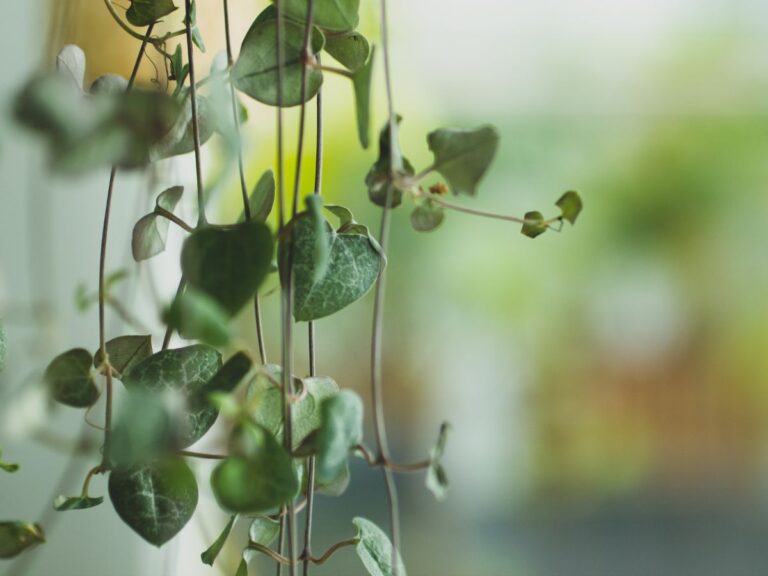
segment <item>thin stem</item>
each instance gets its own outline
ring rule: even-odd
[[[354,546],[358,544],[359,540],[357,538],[353,538],[338,542],[330,547],[322,556],[318,557],[311,557],[307,559],[314,564],[320,565],[324,563],[337,551],[342,548],[350,546]]]
[[[100,246],[99,265],[99,286],[98,303],[99,325],[99,345],[106,382],[105,430],[104,439],[104,454],[101,465],[106,467],[111,437],[112,421],[113,385],[112,370],[106,348],[105,304],[106,300],[106,287],[105,278],[107,245],[113,193],[117,171],[117,167],[113,166],[110,173],[106,199]],[[150,24],[144,36],[126,88],[126,93],[132,89],[154,25]]]
[[[155,214],[164,218],[175,224],[184,230],[190,233],[194,231],[194,228],[188,224],[182,219],[177,216],[171,212],[159,206],[155,207]]]
[[[374,467],[385,467],[397,472],[420,472],[430,467],[431,463],[430,459],[408,464],[402,464],[389,461],[383,461],[380,457],[378,458],[371,453],[368,448],[361,444],[358,444],[355,448],[366,461],[369,466]]]
[[[83,485],[81,492],[81,497],[88,497],[89,488],[90,482],[94,475],[101,473],[104,471],[101,465],[93,467],[87,474],[84,480]]]
[[[376,287],[371,348],[371,385],[375,436],[380,459],[386,462],[390,460],[384,410],[382,387],[382,349],[383,321],[386,281],[386,269],[384,264],[388,248],[393,188],[390,184],[387,188],[386,202],[382,212],[379,240],[382,254],[380,273]],[[388,36],[387,7],[386,0],[380,0],[380,14],[381,40],[384,64],[384,71],[389,120],[390,145],[389,158],[394,160],[396,150],[395,146],[397,125],[394,108]],[[397,576],[399,563],[397,559],[399,547],[399,521],[398,496],[393,471],[387,467],[382,467],[386,488],[388,503],[390,535],[392,544],[391,561],[393,576]],[[390,164],[390,177],[394,182],[395,166],[391,159]]]
[[[353,73],[345,69],[341,68],[323,65],[319,64],[319,60],[315,62],[309,59],[307,66],[320,71],[327,72],[343,76],[350,79],[354,77]]]
[[[185,0],[186,13],[185,14],[185,23],[189,72],[191,106],[196,175],[197,183],[198,213],[198,226],[206,224],[204,190],[201,161],[201,149],[196,93],[194,55],[194,48],[192,39],[191,24],[191,0]]]
[[[316,473],[316,461],[314,457],[310,457],[308,461],[307,510],[305,522],[304,543],[303,555],[304,560],[303,569],[303,576],[309,576],[309,560],[311,556],[311,548],[312,526],[314,510],[315,479]],[[314,191],[318,196],[322,194],[323,156],[324,151],[323,144],[323,119],[322,88],[317,92],[316,101],[316,150],[315,173]],[[314,378],[316,371],[315,322],[309,321],[308,328],[309,374]]]
[[[248,196],[248,192],[245,175],[238,106],[234,88],[230,79],[229,89],[234,127],[240,184],[245,217],[248,222],[252,217]],[[260,302],[260,297],[257,291],[254,297],[254,312],[260,360],[263,365],[267,363],[267,357]],[[229,15],[228,0],[223,0],[226,48],[229,68],[233,65],[233,56]]]
[[[282,282],[281,301],[282,327],[282,375],[283,379],[282,396],[282,405],[284,428],[283,438],[286,451],[290,453],[292,449],[292,406],[290,400],[292,393],[293,350],[292,341],[292,276],[289,264],[289,270]],[[283,232],[286,222],[286,204],[284,178],[283,133],[283,116],[282,112],[283,96],[283,82],[285,59],[283,41],[283,18],[282,0],[275,0],[276,22],[277,82],[277,153],[278,159],[277,174],[278,182],[280,231]],[[283,519],[283,525],[287,530],[289,569],[290,576],[296,576],[296,542],[294,501],[290,500],[287,504],[287,517]]]
[[[445,200],[438,195],[426,193],[423,195],[433,202],[446,208],[473,215],[489,218],[513,222],[524,225],[527,224],[539,226],[548,226],[559,219],[559,217],[549,220],[543,221],[530,220],[510,215],[501,214],[465,207]]]
[[[253,542],[249,542],[245,549],[255,550],[264,554],[268,556],[277,562],[279,566],[286,565],[290,566],[292,562],[287,558],[281,554],[274,551],[270,548],[261,544]]]
[[[278,547],[277,552],[282,555],[285,545],[286,518],[287,512],[287,508],[284,508],[280,517],[280,524],[278,542]],[[282,576],[282,564],[279,562],[277,562],[276,569],[276,576]]]

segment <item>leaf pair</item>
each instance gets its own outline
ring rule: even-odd
[[[45,542],[45,536],[41,525],[17,521],[2,521],[0,524],[0,559],[7,559],[14,558],[27,549],[37,544]]]
[[[134,260],[138,262],[148,259],[164,251],[166,243],[169,224],[169,219],[162,213],[173,213],[183,194],[184,188],[180,186],[174,186],[163,191],[157,197],[155,210],[141,218],[134,227],[132,235],[132,252]]]
[[[544,216],[538,211],[531,211],[526,213],[524,217],[526,221],[522,226],[521,233],[530,238],[535,238],[548,230],[555,221],[561,222],[565,220],[574,225],[583,207],[582,201],[578,193],[574,191],[568,191],[557,200],[556,205],[561,211],[561,215],[556,218],[549,220],[545,220]]]

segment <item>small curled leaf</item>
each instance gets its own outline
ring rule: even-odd
[[[363,148],[367,149],[369,145],[370,135],[370,116],[371,82],[375,51],[371,49],[368,61],[353,73],[352,79],[355,97],[358,132],[359,139]]]
[[[177,9],[174,5],[173,0],[130,0],[131,5],[126,12],[126,17],[131,24],[138,27],[147,26],[154,23],[161,18],[171,13]]]
[[[444,222],[444,209],[440,206],[432,202],[428,201],[416,206],[411,214],[410,221],[413,229],[419,232],[428,232],[436,229]]]
[[[13,464],[2,461],[2,449],[0,449],[0,470],[10,473],[15,473],[19,468],[19,464]]]
[[[78,45],[70,44],[63,47],[57,56],[56,65],[58,72],[73,81],[80,91],[83,91],[86,67],[86,55]]]
[[[0,559],[7,559],[16,557],[22,552],[35,545],[45,542],[45,536],[41,525],[17,521],[5,521],[0,523]]]
[[[450,425],[444,422],[441,426],[437,441],[430,455],[430,465],[426,477],[426,486],[434,495],[437,500],[444,500],[448,486],[448,479],[442,464],[442,458],[444,453],[447,440],[447,435],[450,429]]]
[[[524,235],[530,238],[535,238],[547,231],[547,226],[543,215],[537,211],[529,211],[524,216],[525,222],[522,227],[521,232]]]
[[[85,496],[69,497],[61,495],[54,500],[54,509],[58,511],[81,510],[92,508],[101,504],[105,498],[101,497],[89,497]]]
[[[249,538],[251,542],[257,543],[265,546],[269,546],[275,541],[279,534],[280,528],[280,522],[269,517],[263,516],[255,518],[251,524],[249,531]]]
[[[326,37],[325,51],[351,72],[355,72],[363,66],[369,59],[371,52],[371,47],[368,41],[363,35],[356,31],[347,33],[330,35]]]
[[[559,198],[556,204],[561,210],[561,217],[574,225],[583,207],[582,201],[578,193],[574,191],[568,191]]]
[[[227,345],[231,339],[231,333],[228,314],[216,301],[205,294],[188,286],[185,291],[175,299],[167,313],[166,318],[168,325],[176,329],[183,338],[190,340],[198,340],[209,345],[219,347]]]
[[[98,390],[95,384],[92,372],[92,354],[85,349],[72,349],[55,357],[48,366],[44,375],[44,379],[50,389],[54,399],[63,404],[77,408],[88,408],[96,402],[99,396]]]
[[[134,366],[146,358],[152,355],[152,345],[151,336],[147,335],[128,335],[115,338],[107,342],[105,346],[114,375],[119,379],[125,374]],[[101,351],[97,350],[93,358],[93,364],[94,368],[100,368],[103,362]]]
[[[155,211],[141,218],[134,227],[132,235],[132,253],[135,261],[139,262],[150,258],[164,251],[169,225],[168,219],[158,214],[158,208],[173,213],[183,194],[184,188],[180,186],[175,186],[165,190],[158,195]]]
[[[272,210],[274,203],[276,186],[273,170],[267,170],[262,175],[254,187],[249,198],[249,204],[251,219],[263,222],[265,222]],[[245,216],[243,213],[240,218],[241,222],[245,220]]]

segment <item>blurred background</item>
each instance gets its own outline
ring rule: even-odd
[[[395,457],[404,462],[424,459],[444,419],[453,425],[445,462],[451,485],[448,500],[439,504],[424,487],[422,475],[400,477],[404,556],[411,576],[755,576],[767,573],[768,491],[768,255],[768,63],[768,4],[761,0],[562,0],[469,2],[457,0],[391,1],[392,61],[396,108],[402,116],[402,148],[418,170],[430,162],[425,135],[434,128],[494,123],[503,135],[499,154],[476,199],[458,199],[471,207],[516,214],[532,209],[555,215],[554,201],[567,189],[579,189],[586,206],[577,226],[530,241],[513,225],[449,212],[442,227],[429,235],[410,230],[407,206],[396,210],[390,255],[385,348],[385,399]],[[0,99],[0,308],[9,338],[8,368],[0,378],[0,442],[7,460],[22,464],[19,473],[0,477],[0,518],[43,521],[50,541],[14,562],[0,563],[0,574],[145,576],[232,574],[240,557],[234,544],[215,569],[201,565],[199,555],[227,522],[205,489],[196,516],[176,539],[160,551],[149,546],[118,520],[108,503],[93,510],[56,515],[50,506],[57,493],[74,493],[95,457],[67,456],[81,432],[95,439],[78,410],[47,407],[38,381],[49,359],[66,348],[98,346],[96,308],[76,303],[97,290],[98,242],[108,171],[74,179],[49,173],[41,143],[14,126],[9,109],[13,96],[32,73],[50,66],[59,47],[74,41],[88,54],[88,81],[108,71],[128,75],[138,44],[114,25],[102,3],[91,0],[28,0],[3,6]],[[158,307],[169,301],[178,280],[181,236],[172,228],[166,254],[137,267],[130,256],[130,229],[163,188],[177,183],[195,189],[191,155],[118,176],[108,268],[130,273],[115,289],[134,317],[160,340]],[[355,138],[352,92],[344,78],[328,77],[325,84],[327,157],[324,185],[328,202],[343,203],[363,222],[378,229],[378,210],[368,202],[363,180],[378,151],[361,151]],[[317,326],[319,370],[368,398],[368,362],[372,301],[370,296]],[[355,460],[350,488],[341,499],[318,499],[315,550],[352,535],[351,517],[359,514],[386,525],[385,496],[380,474]],[[214,220],[227,223],[240,213],[238,184],[232,164],[214,139],[205,147],[204,162]],[[274,161],[274,110],[247,101],[250,116],[244,138],[249,184]],[[199,24],[209,49],[198,64],[205,72],[224,41],[219,1],[199,0]],[[231,0],[236,46],[265,2]],[[363,570],[348,549],[314,572],[320,575],[359,575]],[[278,298],[265,295],[268,352],[278,355]],[[362,31],[378,43],[377,2],[362,0]],[[246,313],[237,322],[245,346],[255,347],[252,318]],[[296,372],[306,372],[305,327],[298,328]],[[385,120],[379,60],[374,127]],[[112,312],[107,329],[112,337],[131,329]],[[203,446],[214,450],[225,437],[215,428]],[[251,574],[274,574],[269,562],[254,561]],[[147,83],[157,75],[146,60],[140,76]],[[106,481],[97,477],[91,492],[105,495]],[[292,149],[296,116],[287,114]],[[203,463],[195,471],[205,481],[211,469]]]

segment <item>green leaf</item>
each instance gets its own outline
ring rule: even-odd
[[[349,452],[362,441],[363,405],[359,395],[349,390],[344,390],[324,400],[321,405],[321,416],[322,424],[306,441],[308,448],[316,454],[316,477],[318,482],[325,483],[335,481],[348,465]]]
[[[0,373],[2,373],[5,368],[7,353],[7,347],[5,330],[4,325],[2,318],[0,318]]]
[[[190,340],[196,339],[213,346],[221,347],[227,345],[231,339],[231,334],[228,314],[217,302],[205,294],[188,286],[185,291],[176,298],[170,308],[166,318],[168,325],[176,329],[183,338]]]
[[[252,300],[259,286],[269,273],[273,252],[273,244],[271,232],[266,224],[255,220],[225,228],[208,226],[197,230],[186,239],[182,250],[181,261],[182,271],[190,286],[199,290],[216,300],[230,315],[234,315],[247,303]]]
[[[253,365],[251,358],[243,352],[237,352],[227,361],[202,389],[201,394],[208,396],[213,393],[226,393],[233,392],[250,371]]]
[[[254,187],[249,199],[249,203],[251,219],[265,222],[272,210],[275,199],[275,190],[276,188],[274,174],[272,170],[267,170],[262,175]],[[244,212],[240,218],[241,222],[245,220]]]
[[[561,217],[574,225],[583,207],[582,201],[578,193],[574,191],[568,191],[559,198],[556,204],[561,210]]]
[[[314,253],[313,282],[318,282],[324,277],[327,271],[330,260],[330,230],[322,213],[322,197],[316,194],[310,194],[305,199],[308,213],[312,219],[314,226],[314,241],[315,239]]]
[[[130,0],[131,5],[126,12],[126,17],[131,24],[138,27],[147,26],[155,22],[159,19],[171,13],[177,9],[174,5],[173,0]]]
[[[175,80],[176,85],[173,96],[177,96],[182,92],[189,70],[189,66],[183,62],[182,48],[181,44],[177,44],[175,51],[170,60],[171,66],[171,74],[168,80]]]
[[[444,209],[434,202],[427,200],[414,208],[411,214],[410,221],[413,229],[419,232],[428,232],[436,229],[444,222]]]
[[[155,211],[141,218],[134,227],[132,235],[132,253],[135,261],[139,262],[150,258],[164,251],[166,242],[169,225],[168,219],[158,214],[156,209]],[[159,194],[156,203],[156,207],[173,213],[183,194],[184,188],[180,186],[175,186],[165,190]]]
[[[85,496],[69,497],[61,495],[54,500],[54,509],[58,511],[81,510],[92,508],[101,504],[105,498],[101,497],[89,497]]]
[[[241,559],[241,560],[236,573],[235,576],[248,576],[248,565],[245,559]]]
[[[232,78],[237,89],[265,104],[277,106],[277,81],[276,18],[274,7],[268,6],[256,19],[244,38],[239,56],[232,69]],[[303,58],[304,25],[290,20],[284,20],[283,25],[283,34],[281,40],[283,46],[284,62],[282,78],[282,107],[288,107],[301,104],[302,71],[304,67]],[[314,97],[319,90],[323,79],[322,72],[309,67],[306,71],[306,102]],[[313,29],[311,44],[312,53],[316,55],[322,50],[324,43],[324,36],[318,29]]]
[[[213,566],[215,560],[223,548],[236,521],[238,517],[238,514],[233,514],[225,527],[221,533],[211,546],[201,554],[201,559],[203,563],[208,565]]]
[[[451,429],[449,423],[443,423],[440,429],[437,442],[431,452],[430,457],[430,465],[428,469],[425,482],[427,487],[434,495],[437,500],[444,500],[448,486],[448,479],[442,464],[442,459],[445,449],[448,431]]]
[[[335,381],[329,377],[312,377],[301,380],[297,379],[297,388],[301,399],[294,403],[292,413],[293,426],[292,430],[293,448],[295,451],[309,435],[322,425],[321,405],[323,401],[337,393],[339,389]],[[248,405],[252,406],[251,415],[254,421],[273,435],[278,441],[282,441],[283,426],[282,399],[281,388],[266,378],[261,376],[252,383],[248,392]],[[281,382],[282,372],[280,367],[269,364],[266,368],[275,380]]]
[[[356,31],[353,31],[348,33],[328,35],[326,38],[325,51],[351,72],[355,72],[368,62],[371,49],[369,42],[363,35]]]
[[[543,216],[539,211],[530,211],[525,214],[523,218],[527,221],[523,225],[521,231],[522,234],[530,238],[535,238],[547,231],[547,226]]]
[[[179,113],[178,103],[167,94],[155,91],[134,90],[129,93],[98,93],[85,96],[71,80],[57,73],[37,77],[30,81],[17,96],[14,107],[16,119],[23,125],[41,134],[49,144],[51,160],[55,169],[71,173],[81,173],[98,167],[116,165],[122,169],[146,165],[150,159],[150,151],[173,127]]]
[[[151,151],[151,160],[156,160],[168,158],[189,153],[195,151],[194,130],[191,101],[191,96],[189,93],[184,99],[176,123],[166,135]],[[197,109],[198,127],[201,145],[205,144],[211,137],[216,129],[216,124],[214,110],[207,98],[197,95]]]
[[[190,11],[188,15],[190,22],[192,41],[202,53],[206,51],[205,43],[197,25],[197,21],[196,17],[197,13],[196,8],[196,0],[191,0],[190,5]]]
[[[356,29],[359,19],[359,0],[317,0],[314,7],[313,20],[314,24],[323,29],[336,32],[343,32]],[[282,8],[286,16],[300,22],[306,22],[307,16],[307,0],[282,0]]]
[[[107,354],[115,376],[119,379],[138,363],[152,355],[152,343],[151,336],[147,335],[128,335],[114,338],[105,344]],[[93,356],[93,366],[97,369],[101,367],[103,360],[100,350],[97,350]]]
[[[369,236],[357,233],[338,233],[325,224],[330,241],[330,254],[326,272],[321,278],[317,279],[316,269],[317,265],[316,258],[317,232],[314,220],[307,213],[302,213],[291,223],[293,240],[294,306],[294,318],[298,321],[311,321],[331,315],[363,297],[375,283],[379,273],[381,258],[378,246]],[[287,242],[280,245],[280,265],[284,275],[287,267]]]
[[[353,74],[352,79],[355,96],[358,131],[359,140],[363,148],[367,149],[369,145],[370,135],[370,102],[371,82],[375,50],[371,49],[370,57],[365,65],[361,67]]]
[[[397,129],[402,118],[397,115],[395,125],[396,134],[393,141],[390,132],[390,126],[389,122],[385,125],[380,134],[379,143],[379,157],[366,176],[365,181],[368,191],[370,200],[375,204],[382,207],[387,206],[387,196],[391,196],[390,207],[395,208],[401,203],[403,193],[406,189],[398,185],[397,180],[408,176],[413,176],[415,172],[410,162],[401,154]],[[397,178],[392,178],[393,172]],[[389,146],[392,141],[394,146]]]
[[[146,541],[159,547],[175,536],[186,524],[192,516],[198,501],[198,488],[193,472],[181,457],[168,457],[150,465],[112,471],[109,480],[109,494],[116,511],[122,520]]]
[[[2,460],[2,449],[0,449],[0,470],[10,473],[14,473],[19,470],[19,465],[15,464],[7,463]]]
[[[70,44],[63,47],[57,56],[56,65],[57,71],[74,83],[80,91],[84,91],[84,83],[86,67],[86,60],[85,53],[78,45]]]
[[[201,392],[222,366],[221,355],[215,349],[205,345],[198,344],[182,348],[160,351],[134,366],[122,380],[128,391],[149,392],[159,393],[170,390],[179,392],[189,402],[183,417],[184,422],[183,429],[179,431],[179,441],[182,448],[193,444],[207,432],[216,420],[218,413],[216,409],[201,399]]]
[[[54,399],[63,404],[77,408],[87,408],[94,404],[100,395],[94,381],[92,371],[92,355],[86,350],[78,348],[70,350],[57,356],[48,366],[44,375],[44,380],[50,388]]]
[[[455,194],[475,195],[477,186],[494,158],[498,146],[499,138],[497,130],[491,126],[483,126],[476,129],[439,129],[429,134],[427,138],[429,147],[435,157],[433,166],[447,181]]]
[[[15,557],[25,550],[37,544],[45,542],[45,538],[43,530],[40,525],[16,521],[5,521],[0,523],[0,559],[9,559]]]
[[[356,550],[357,554],[370,576],[389,576],[393,575],[392,545],[386,534],[375,524],[364,518],[358,517],[353,519],[353,523],[358,529]],[[406,576],[406,571],[399,552],[396,557],[398,575]]]
[[[174,396],[172,392],[152,392],[133,390],[121,404],[116,424],[113,428],[109,443],[106,449],[106,455],[110,465],[114,467],[127,468],[147,463],[172,450],[180,443],[176,437],[182,436],[186,429],[179,407],[181,403]]]
[[[291,457],[270,433],[262,427],[254,424],[242,423],[233,434],[234,442],[233,453],[237,454],[226,459],[214,469],[211,479],[211,486],[218,502],[224,509],[234,512],[251,513],[265,512],[282,505],[295,496],[299,488],[295,469]]]
[[[270,546],[278,537],[281,523],[277,520],[265,516],[261,516],[254,519],[249,529],[249,541],[260,544],[264,546]]]

